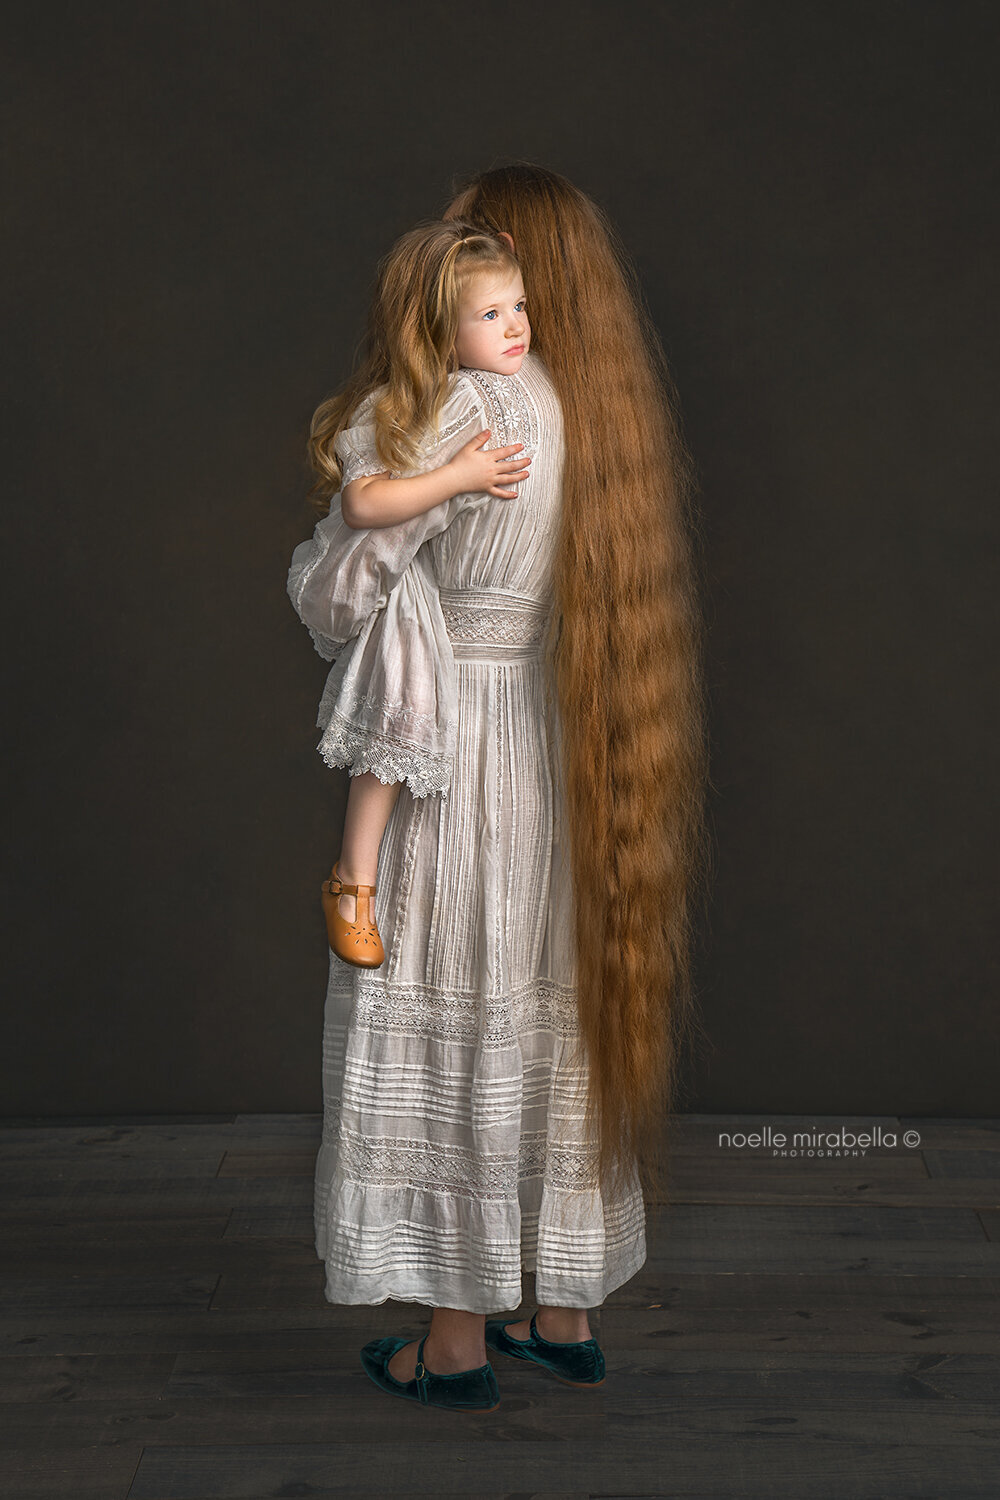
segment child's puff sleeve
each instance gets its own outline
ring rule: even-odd
[[[431,555],[422,543],[443,530],[465,509],[493,501],[486,492],[457,495],[405,523],[366,531],[348,528],[341,518],[339,496],[309,542],[296,549],[287,589],[322,656],[335,661],[328,678],[316,723],[325,731],[317,748],[328,765],[349,768],[352,775],[373,770],[383,782],[407,781],[413,795],[447,794],[453,770],[457,708],[457,684],[451,646],[439,600]],[[441,466],[487,425],[478,392],[459,374],[443,408],[436,433],[423,443],[419,461],[407,475]],[[363,474],[387,472],[374,449],[374,424],[367,424],[363,407],[357,423],[338,436],[337,452],[344,467],[344,484]]]

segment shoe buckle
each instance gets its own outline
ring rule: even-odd
[[[415,1368],[414,1375],[417,1385],[418,1396],[421,1402],[426,1404],[426,1387],[425,1380],[427,1373],[426,1369],[422,1361],[417,1361]]]

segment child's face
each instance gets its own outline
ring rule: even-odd
[[[530,327],[525,311],[525,294],[520,271],[509,277],[506,273],[485,273],[469,278],[460,297],[458,334],[454,348],[460,366],[506,374],[517,373],[530,344]]]

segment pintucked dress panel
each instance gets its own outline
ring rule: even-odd
[[[351,772],[365,760],[403,782],[381,846],[375,907],[387,959],[378,970],[353,969],[331,954],[323,1032],[324,1125],[315,1174],[315,1244],[326,1269],[325,1297],[336,1304],[380,1303],[389,1298],[488,1313],[520,1307],[523,1270],[534,1271],[537,1301],[556,1306],[595,1307],[639,1270],[646,1256],[643,1202],[637,1180],[613,1197],[594,1186],[596,1147],[584,1125],[587,1072],[578,1029],[571,871],[563,824],[559,720],[545,648],[564,456],[560,409],[545,365],[530,352],[514,377],[464,370],[455,382],[427,468],[486,426],[492,447],[525,441],[534,463],[515,500],[462,495],[400,527],[349,533],[339,516],[295,551],[288,590],[320,653],[334,662],[320,714],[320,725],[347,721],[358,738],[337,748]],[[372,435],[354,427],[344,445],[350,463],[381,473]],[[427,668],[413,693],[399,647],[409,620]],[[367,651],[354,688],[346,660]]]

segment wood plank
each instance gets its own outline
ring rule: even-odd
[[[185,1148],[216,1147],[223,1150],[230,1146],[274,1151],[307,1150],[320,1144],[322,1123],[321,1117],[307,1116],[302,1130],[292,1130],[277,1122],[272,1129],[262,1122],[255,1131],[245,1122],[241,1124],[232,1119],[208,1120],[192,1123],[174,1123],[171,1117],[158,1117],[158,1124],[98,1124],[67,1126],[42,1126],[30,1128],[8,1129],[6,1121],[0,1120],[0,1148],[4,1153],[72,1149],[84,1146],[96,1148],[132,1145],[137,1150],[155,1151],[166,1146],[181,1146]]]
[[[1000,1242],[1000,1205],[995,1209],[979,1212],[978,1216],[987,1236],[991,1241]]]
[[[0,1317],[20,1317],[38,1312],[51,1316],[96,1309],[190,1310],[208,1307],[219,1280],[219,1273],[214,1270],[202,1274],[149,1276],[144,1275],[90,1276],[69,1279],[26,1276],[0,1276]]]
[[[279,1444],[148,1447],[143,1454],[127,1500],[209,1500],[237,1495],[249,1500],[278,1494],[383,1499],[390,1494],[431,1495],[448,1500],[462,1494],[483,1500],[482,1477],[486,1476],[498,1500],[513,1491],[535,1495],[576,1490],[600,1499],[672,1496],[672,1500],[739,1495],[744,1500],[879,1500],[942,1500],[996,1500],[995,1454],[984,1447],[923,1443],[912,1449],[893,1444],[884,1430],[877,1443],[853,1443],[840,1425],[823,1440],[794,1442],[759,1431],[706,1444],[701,1438],[684,1438],[666,1427],[637,1441],[625,1438],[521,1445],[502,1432],[501,1407],[491,1414],[462,1413],[462,1449],[446,1458],[428,1453],[434,1437],[443,1430],[455,1441],[456,1414],[428,1407],[421,1409],[423,1440],[415,1454],[412,1434],[372,1446],[364,1442],[320,1443],[304,1448]]]
[[[1000,1117],[985,1117],[958,1119],[935,1117],[899,1117],[900,1130],[914,1130],[921,1136],[920,1149],[979,1149],[1000,1151]]]
[[[863,1275],[947,1271],[965,1276],[997,1276],[1000,1272],[1000,1253],[985,1237],[976,1213],[960,1210],[869,1205],[815,1206],[676,1205],[650,1213],[647,1226],[648,1269],[666,1274],[704,1270],[720,1273],[755,1271],[788,1272],[807,1264],[811,1272],[853,1270]]]
[[[78,1270],[81,1257],[105,1256],[111,1250],[124,1257],[130,1252],[134,1258],[166,1243],[189,1255],[197,1247],[221,1241],[232,1218],[231,1212],[224,1209],[214,1214],[178,1215],[162,1211],[157,1215],[116,1219],[109,1215],[99,1219],[58,1215],[4,1217],[3,1235],[0,1239],[0,1272],[15,1274],[29,1264],[37,1274],[53,1274],[71,1264]]]
[[[1000,1283],[995,1279],[907,1276],[861,1277],[850,1271],[838,1275],[732,1276],[699,1275],[660,1277],[645,1267],[604,1305],[604,1346],[620,1341],[634,1347],[647,1343],[675,1349],[815,1349],[863,1352],[907,1348],[930,1352],[1000,1353]]]
[[[121,1212],[127,1202],[128,1213],[142,1216],[158,1209],[167,1217],[173,1210],[190,1215],[203,1210],[217,1211],[226,1204],[311,1205],[313,1197],[312,1179],[180,1177],[169,1180],[136,1178],[123,1187],[120,1180],[108,1177],[52,1180],[43,1176],[33,1180],[23,1180],[5,1200],[5,1211],[19,1216],[30,1211],[104,1215]]]
[[[30,1190],[37,1181],[40,1173],[44,1173],[43,1193],[52,1196],[80,1181],[95,1185],[104,1181],[116,1190],[118,1185],[136,1179],[146,1185],[167,1183],[177,1178],[187,1181],[198,1178],[215,1179],[225,1152],[212,1150],[205,1152],[132,1153],[126,1149],[103,1154],[81,1147],[74,1153],[52,1150],[39,1156],[4,1151],[5,1195],[12,1190]]]
[[[144,1402],[124,1400],[0,1404],[0,1444],[75,1449],[108,1429],[124,1425],[131,1441],[173,1447],[189,1444],[303,1444],[366,1441],[376,1448],[384,1441],[390,1424],[399,1441],[453,1443],[455,1415],[487,1423],[490,1413],[437,1411],[450,1422],[429,1434],[421,1420],[427,1408],[388,1396],[373,1385],[357,1359],[353,1368],[332,1371],[319,1391],[292,1397],[251,1397],[204,1399],[152,1398]],[[582,1393],[594,1399],[583,1405],[577,1392],[540,1372],[528,1371],[528,1380],[515,1368],[507,1397],[524,1441],[585,1441],[604,1426],[605,1388]],[[567,1402],[563,1393],[577,1395],[577,1403]],[[976,1407],[985,1424],[987,1408]],[[733,1431],[741,1428],[733,1418]]]
[[[102,1401],[147,1400],[162,1394],[176,1366],[176,1355],[171,1351],[133,1351],[126,1353],[13,1356],[0,1357],[0,1403],[35,1402],[61,1403],[85,1399]]]
[[[602,1344],[619,1389],[647,1379],[661,1395],[697,1399],[777,1398],[797,1404],[799,1397],[823,1401],[852,1400],[953,1399],[984,1402],[1000,1399],[1000,1353],[983,1355],[906,1352],[861,1353],[789,1350],[776,1345],[762,1349],[679,1351],[650,1339],[637,1349],[604,1336]],[[161,1393],[169,1399],[312,1396],[328,1391],[336,1376],[353,1370],[356,1354],[369,1335],[361,1327],[335,1344],[301,1343],[291,1333],[285,1346],[265,1350],[257,1347],[178,1354]],[[516,1374],[535,1375],[535,1371],[498,1358],[493,1365],[509,1380]],[[417,1331],[411,1319],[406,1332]]]
[[[244,1239],[196,1236],[171,1238],[161,1227],[159,1236],[152,1235],[137,1243],[120,1242],[110,1238],[75,1243],[36,1245],[30,1256],[32,1281],[50,1284],[59,1297],[61,1284],[68,1280],[99,1279],[107,1283],[118,1277],[161,1277],[176,1273],[206,1277],[226,1274],[247,1277],[270,1275],[313,1281],[319,1264],[314,1246],[298,1238]],[[25,1274],[17,1268],[25,1264],[25,1249],[0,1253],[0,1301],[5,1284],[14,1285]]]
[[[821,1446],[832,1441],[876,1445],[890,1429],[896,1445],[975,1448],[985,1455],[1000,1453],[1000,1411],[994,1402],[925,1399],[915,1396],[871,1401],[844,1388],[836,1398],[804,1397],[791,1406],[781,1395],[685,1398],[680,1385],[661,1378],[658,1368],[619,1356],[611,1380],[590,1392],[573,1389],[543,1371],[508,1360],[496,1364],[502,1411],[504,1394],[532,1441],[586,1439],[600,1427],[623,1443],[630,1431],[642,1431],[644,1442],[655,1443],[658,1432],[680,1441],[686,1436],[706,1438],[706,1457],[714,1441],[764,1435],[768,1426],[794,1429],[795,1447]],[[205,1443],[296,1444],[368,1439],[372,1444],[454,1440],[455,1413],[437,1409],[448,1425],[427,1429],[423,1406],[393,1398],[372,1385],[359,1363],[330,1372],[320,1391],[291,1396],[93,1401],[0,1403],[0,1444],[74,1448],[114,1426],[126,1426],[130,1442],[177,1445]],[[488,1424],[488,1413],[459,1413]]]
[[[236,1127],[254,1141],[265,1135],[280,1135],[305,1138],[314,1135],[318,1141],[321,1133],[323,1116],[321,1112],[313,1113],[297,1113],[237,1114],[235,1122]]]
[[[231,1113],[158,1114],[138,1113],[121,1114],[27,1115],[0,1117],[0,1136],[9,1131],[16,1132],[36,1130],[41,1131],[61,1131],[69,1129],[93,1128],[100,1129],[126,1127],[150,1127],[165,1126],[171,1130],[182,1129],[190,1125],[218,1127],[236,1123],[238,1117]]]
[[[313,1178],[316,1165],[316,1150],[287,1150],[283,1152],[260,1150],[256,1146],[252,1149],[227,1150],[219,1168],[219,1176],[224,1177],[256,1178],[263,1177]]]
[[[923,1155],[932,1178],[993,1178],[997,1184],[997,1190],[1000,1191],[1000,1150],[960,1150],[942,1149],[923,1151]]]
[[[112,1445],[106,1442],[73,1448],[41,1446],[28,1449],[19,1446],[5,1449],[3,1456],[3,1500],[125,1500],[138,1468],[142,1451],[140,1443],[122,1441]]]
[[[1000,1185],[996,1179],[965,1179],[930,1178],[925,1174],[907,1178],[870,1175],[863,1179],[824,1172],[821,1181],[810,1181],[807,1173],[772,1176],[739,1174],[730,1182],[717,1173],[699,1172],[695,1158],[690,1158],[690,1170],[675,1175],[667,1187],[672,1196],[657,1206],[668,1207],[681,1203],[828,1205],[861,1202],[890,1206],[912,1206],[969,1208],[977,1211],[1000,1208]]]

